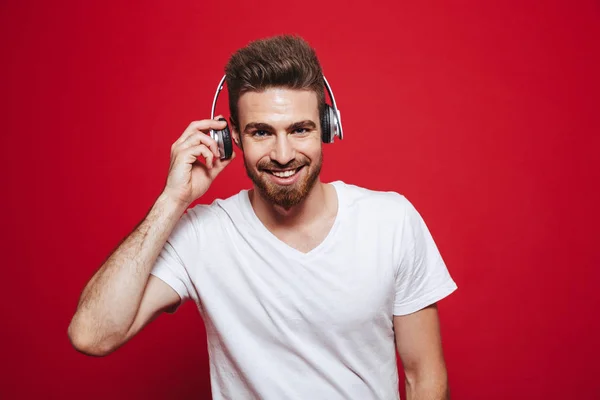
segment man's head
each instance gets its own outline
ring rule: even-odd
[[[260,194],[270,202],[288,208],[302,201],[318,179],[322,161],[322,149],[320,117],[325,108],[325,100],[323,74],[314,50],[301,38],[289,36],[279,36],[252,42],[236,52],[229,61],[225,69],[229,96],[232,132],[237,144],[242,148],[246,170]]]

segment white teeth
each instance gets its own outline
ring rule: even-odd
[[[280,172],[272,171],[272,174],[278,177],[284,178],[289,177],[295,174],[296,172],[296,170],[288,170],[290,171],[286,171]]]

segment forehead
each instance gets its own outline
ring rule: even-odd
[[[301,90],[275,87],[266,89],[260,92],[247,92],[240,96],[238,103],[238,115],[241,126],[248,122],[264,122],[275,126],[278,122],[283,123],[294,122],[300,120],[308,119],[316,121],[318,117],[318,102],[316,92],[309,90]]]

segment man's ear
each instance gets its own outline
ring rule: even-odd
[[[242,146],[241,139],[237,125],[236,125],[231,117],[230,118],[230,123],[232,139],[238,148],[242,149]]]

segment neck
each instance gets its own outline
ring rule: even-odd
[[[259,191],[255,189],[251,190],[249,194],[251,204],[258,218],[262,221],[265,226],[272,228],[287,228],[301,226],[312,222],[326,213],[330,207],[328,207],[329,199],[327,185],[317,180],[307,196],[298,204],[287,209],[269,202],[261,196]]]

